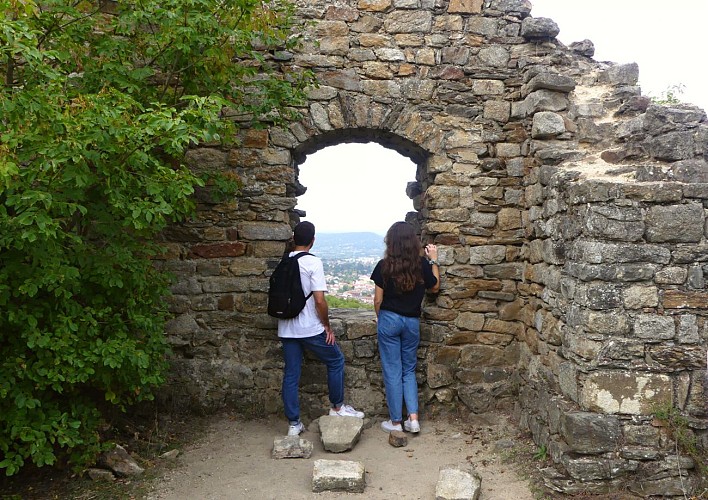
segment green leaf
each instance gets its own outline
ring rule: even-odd
[[[91,463],[101,446],[97,431],[105,406],[123,409],[135,402],[152,397],[153,390],[165,379],[167,344],[164,337],[170,276],[155,268],[152,258],[160,252],[158,237],[167,225],[195,216],[195,187],[206,187],[216,202],[228,200],[240,189],[240,180],[227,172],[209,172],[208,177],[183,165],[187,149],[204,141],[225,143],[237,136],[238,122],[226,118],[223,110],[254,118],[252,125],[285,123],[291,109],[304,100],[304,89],[315,81],[311,72],[291,68],[288,75],[277,74],[268,55],[276,51],[293,50],[302,38],[294,31],[289,2],[250,0],[144,0],[109,16],[97,15],[94,2],[66,2],[62,0],[0,2],[0,64],[4,77],[14,80],[0,87],[0,199],[0,331],[7,332],[0,369],[0,467],[11,476],[27,463],[50,465],[65,459],[75,464]],[[108,402],[91,400],[85,394],[103,394]]]

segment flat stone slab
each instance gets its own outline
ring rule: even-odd
[[[288,436],[284,437],[275,437],[272,452],[272,458],[276,459],[291,458],[308,458],[312,455],[313,447],[313,443],[308,440],[300,438],[299,436]]]
[[[471,470],[451,465],[440,467],[439,478],[436,487],[436,500],[478,500],[481,490],[481,478],[477,473]]]
[[[363,419],[347,416],[331,416],[327,415],[319,418],[319,427],[322,443],[325,450],[335,453],[341,453],[353,449],[360,437],[363,430],[364,423]]]
[[[312,492],[335,491],[339,491],[355,493],[363,493],[365,488],[365,468],[360,462],[339,460],[327,460],[321,459],[315,461],[313,469]]]

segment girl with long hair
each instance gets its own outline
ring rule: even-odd
[[[396,222],[389,229],[385,237],[385,257],[377,263],[371,275],[375,284],[374,305],[377,318],[377,338],[390,419],[380,425],[385,432],[406,430],[414,433],[421,431],[418,417],[418,390],[416,378],[417,353],[420,337],[421,304],[426,291],[438,292],[440,284],[440,278],[436,246],[430,243],[423,248],[413,226],[405,222]],[[403,422],[403,405],[405,401],[408,418]]]

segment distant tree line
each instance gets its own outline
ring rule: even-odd
[[[362,302],[352,298],[342,298],[327,294],[326,298],[329,308],[354,309],[360,309],[373,310],[373,305]]]

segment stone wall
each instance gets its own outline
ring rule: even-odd
[[[706,217],[708,171],[705,164],[705,113],[690,107],[666,108],[653,105],[628,117],[617,116],[617,106],[604,104],[605,111],[615,112],[616,121],[605,137],[633,130],[631,138],[612,151],[605,151],[594,160],[587,157],[575,165],[537,167],[527,178],[528,236],[526,274],[529,285],[524,317],[527,328],[520,365],[524,367],[521,393],[522,425],[528,425],[539,445],[546,446],[554,461],[563,467],[549,476],[549,483],[563,491],[613,491],[626,486],[635,493],[646,495],[680,495],[691,482],[678,474],[696,466],[689,456],[678,457],[669,427],[662,427],[653,416],[668,405],[680,409],[698,442],[705,444],[708,409],[704,384],[708,331],[705,284],[707,249]],[[679,136],[685,137],[681,152],[674,143],[668,150],[660,145]],[[674,162],[661,166],[658,156],[675,155]],[[617,162],[618,155],[624,159],[615,165],[605,163],[602,158]]]
[[[522,366],[526,366],[521,399],[525,419],[539,444],[547,446],[555,461],[562,463],[571,478],[586,480],[622,479],[626,472],[643,471],[642,491],[656,491],[654,481],[646,481],[646,476],[656,477],[664,489],[671,480],[674,494],[680,494],[681,480],[676,476],[675,449],[665,430],[652,425],[655,410],[668,403],[682,409],[699,436],[704,439],[706,404],[703,383],[705,364],[705,341],[703,273],[704,211],[701,201],[677,186],[670,188],[664,183],[625,184],[606,180],[579,180],[570,172],[549,168],[538,179],[546,193],[534,229],[539,238],[530,244],[528,280],[541,285],[529,302],[526,343],[522,346]],[[611,483],[602,485],[600,489],[618,486]],[[687,245],[692,240],[699,245]]]
[[[302,53],[272,55],[272,63],[312,68],[321,84],[311,90],[300,120],[286,127],[243,131],[239,149],[201,146],[187,154],[191,167],[234,172],[244,183],[238,198],[217,204],[206,190],[198,193],[199,217],[165,233],[170,255],[160,264],[177,275],[171,307],[175,315],[166,332],[173,347],[172,377],[161,398],[174,408],[210,411],[227,406],[256,414],[280,412],[281,357],[273,320],[265,312],[267,281],[301,212],[294,207],[304,188],[298,180],[298,166],[311,153],[331,144],[375,141],[412,159],[418,165],[416,181],[405,187],[416,209],[405,217],[440,248],[442,291],[424,301],[419,370],[422,403],[462,406],[473,412],[512,411],[553,459],[547,482],[560,491],[603,491],[625,485],[640,493],[673,495],[696,478],[677,477],[694,464],[686,455],[677,456],[668,431],[652,414],[669,404],[681,412],[701,442],[708,424],[703,386],[707,340],[704,266],[708,266],[705,201],[708,191],[706,112],[691,106],[659,107],[640,94],[637,66],[594,62],[592,42],[582,41],[566,47],[555,39],[559,29],[552,20],[532,17],[530,3],[523,0],[305,0],[297,2],[309,39]],[[372,415],[386,414],[372,313],[332,312],[334,327],[346,355],[348,400]],[[313,419],[326,409],[325,376],[318,363],[306,363],[302,384],[304,414]]]

